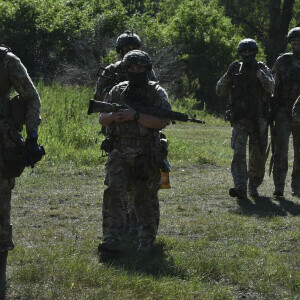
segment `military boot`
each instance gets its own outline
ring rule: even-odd
[[[140,254],[148,254],[152,251],[153,247],[153,242],[144,241],[140,241],[139,246],[138,244],[137,252]]]
[[[273,193],[274,196],[278,197],[282,197],[284,194],[283,190],[279,189],[276,188],[274,192]]]
[[[120,241],[114,238],[108,238],[103,241],[103,242],[98,245],[98,251],[101,252],[116,252],[120,251]]]
[[[257,188],[250,184],[249,183],[248,192],[249,190],[249,195],[253,197],[255,197],[259,196],[259,194],[257,190]]]
[[[235,188],[230,188],[229,190],[229,194],[231,197],[235,197],[241,199],[247,199],[247,193],[246,191]]]
[[[7,261],[8,251],[3,251],[5,252],[0,252],[0,300],[5,300],[6,298],[6,269]]]

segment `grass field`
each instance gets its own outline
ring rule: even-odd
[[[97,253],[97,246],[101,239],[101,205],[102,201],[105,159],[100,157],[99,143],[94,142],[98,131],[97,116],[86,116],[87,101],[92,94],[92,90],[84,88],[46,87],[41,83],[38,87],[43,100],[43,124],[40,131],[40,142],[46,146],[47,156],[32,172],[29,168],[17,181],[13,196],[12,208],[15,248],[9,255],[8,278],[8,299],[300,299],[300,200],[291,196],[289,174],[285,197],[277,201],[272,197],[273,183],[267,175],[260,189],[261,197],[255,199],[249,198],[249,203],[239,203],[228,196],[228,190],[231,186],[230,162],[232,154],[230,147],[230,126],[222,120],[201,113],[201,117],[207,121],[206,125],[179,123],[169,126],[165,131],[170,141],[171,190],[160,190],[161,221],[154,252],[145,258],[135,251],[135,240],[127,240],[128,251],[114,257],[104,257],[100,260]]]

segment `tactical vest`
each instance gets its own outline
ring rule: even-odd
[[[281,82],[282,80],[282,85],[279,92],[279,102],[281,106],[284,106],[291,110],[293,106],[300,93],[300,60],[296,61],[292,53],[287,53],[278,58],[278,62],[282,75]]]
[[[263,105],[265,93],[261,83],[254,71],[241,70],[241,63],[238,63],[233,73],[233,82],[230,95],[230,99],[232,107],[233,119],[234,121],[238,121],[242,118],[246,117],[250,119],[256,119],[259,115],[263,115],[262,107]],[[263,63],[259,63],[260,66]]]
[[[126,140],[149,141],[155,141],[159,139],[159,129],[154,129],[148,128],[135,121],[127,121],[129,122],[118,123],[116,122],[110,125],[107,129],[108,135],[113,137],[118,140]],[[121,105],[128,104],[128,101],[133,102],[137,101],[140,104],[147,106],[153,106],[157,101],[158,94],[156,91],[156,87],[157,83],[153,82],[149,82],[148,86],[135,92],[130,91],[128,81],[123,82],[117,86],[117,91],[118,95],[112,99],[113,102]]]

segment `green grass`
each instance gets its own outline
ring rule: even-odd
[[[41,141],[46,147],[47,157],[32,171],[28,168],[18,180],[13,194],[12,215],[16,248],[9,255],[8,278],[8,299],[300,299],[300,200],[291,196],[289,173],[285,198],[278,202],[272,197],[273,183],[267,174],[260,191],[263,196],[246,204],[238,203],[227,195],[231,186],[230,163],[232,152],[230,148],[230,126],[222,120],[203,114],[199,115],[208,122],[204,126],[187,123],[179,123],[169,126],[165,131],[170,141],[171,190],[160,190],[161,221],[157,240],[153,254],[145,257],[137,254],[135,241],[127,239],[127,251],[118,256],[98,258],[97,246],[101,239],[101,206],[104,187],[104,158],[100,158],[99,144],[93,142],[99,127],[96,116],[86,116],[86,108],[92,90],[84,88],[70,88],[58,86],[48,87],[40,84],[38,88],[42,97],[43,111],[43,124],[40,131]]]

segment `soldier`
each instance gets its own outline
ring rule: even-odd
[[[286,53],[278,57],[273,67],[275,82],[275,92],[274,97],[277,105],[277,109],[275,118],[274,137],[274,159],[273,176],[275,188],[274,195],[277,196],[283,196],[284,193],[285,181],[288,169],[288,155],[289,139],[291,132],[293,136],[294,156],[294,160],[291,185],[293,195],[300,196],[300,156],[298,139],[300,138],[300,129],[299,122],[293,122],[292,117],[292,109],[294,104],[300,93],[300,27],[297,27],[290,30],[287,36],[288,43],[291,43],[292,53]]]
[[[103,71],[97,82],[95,91],[94,95],[94,99],[99,101],[103,101],[113,86],[123,81],[128,80],[125,70],[124,70],[120,60],[113,64],[111,64],[104,69],[107,69]],[[126,31],[118,37],[116,43],[116,50],[122,60],[125,54],[132,50],[138,50],[141,46],[141,40],[139,36],[131,31]],[[126,204],[127,218],[126,227],[129,234],[136,234],[138,229],[137,228],[137,222],[135,214],[131,184],[128,184],[128,192],[126,198]],[[157,81],[153,68],[149,73],[149,79],[153,81]]]
[[[142,252],[151,250],[157,234],[159,219],[158,191],[161,183],[161,178],[157,154],[160,150],[159,131],[168,125],[168,120],[145,114],[140,114],[130,108],[113,113],[101,113],[99,117],[100,124],[106,126],[109,136],[113,138],[111,149],[106,165],[106,174],[105,183],[107,187],[104,192],[103,201],[103,242],[99,244],[98,251],[103,252],[120,251],[121,242],[125,223],[124,199],[127,189],[127,185],[131,180],[137,219],[139,224],[139,232],[138,236],[139,242],[138,250]],[[152,67],[152,62],[148,54],[139,50],[135,50],[126,54],[121,62],[125,70],[129,80],[116,85],[109,93],[105,102],[123,104],[130,100],[149,106],[154,106],[164,109],[171,109],[168,100],[165,90],[156,83],[147,79]]]
[[[115,84],[128,80],[126,73],[121,64],[121,60],[123,59],[124,55],[130,51],[140,49],[141,45],[142,45],[140,37],[135,33],[128,31],[126,31],[118,37],[116,43],[116,50],[120,57],[122,59],[113,64],[111,64],[104,69],[107,69],[103,71],[97,82],[95,91],[94,95],[94,99],[99,101],[103,101],[108,93]],[[149,79],[153,81],[157,81],[153,69],[149,73]]]
[[[226,72],[217,83],[216,90],[218,96],[223,96],[230,95],[230,118],[232,129],[231,146],[234,151],[231,167],[231,171],[234,183],[234,187],[229,190],[230,196],[245,199],[247,198],[247,181],[249,176],[249,194],[252,196],[258,196],[257,188],[260,186],[263,180],[265,171],[265,155],[267,143],[268,131],[266,116],[268,96],[273,93],[274,84],[271,72],[265,64],[256,60],[258,49],[257,43],[252,39],[244,39],[238,45],[238,51],[242,59],[231,64]],[[246,151],[246,147],[249,136],[249,170],[247,173]]]
[[[22,154],[24,150],[24,141],[21,135],[16,128],[16,122],[20,124],[20,120],[16,120],[12,117],[15,116],[17,107],[13,107],[10,95],[12,88],[19,94],[18,99],[25,104],[25,120],[27,136],[25,144],[25,161],[26,165],[32,165],[37,161],[34,157],[35,154],[39,156],[40,147],[37,143],[38,133],[38,127],[41,121],[40,114],[40,98],[28,74],[26,69],[18,57],[13,54],[8,48],[1,46],[0,49],[0,134],[0,210],[0,270],[1,274],[0,281],[0,299],[5,299],[6,283],[6,266],[8,251],[14,249],[14,244],[12,238],[12,227],[10,218],[11,198],[11,193],[15,183],[15,177],[20,176],[24,168],[24,160]]]

